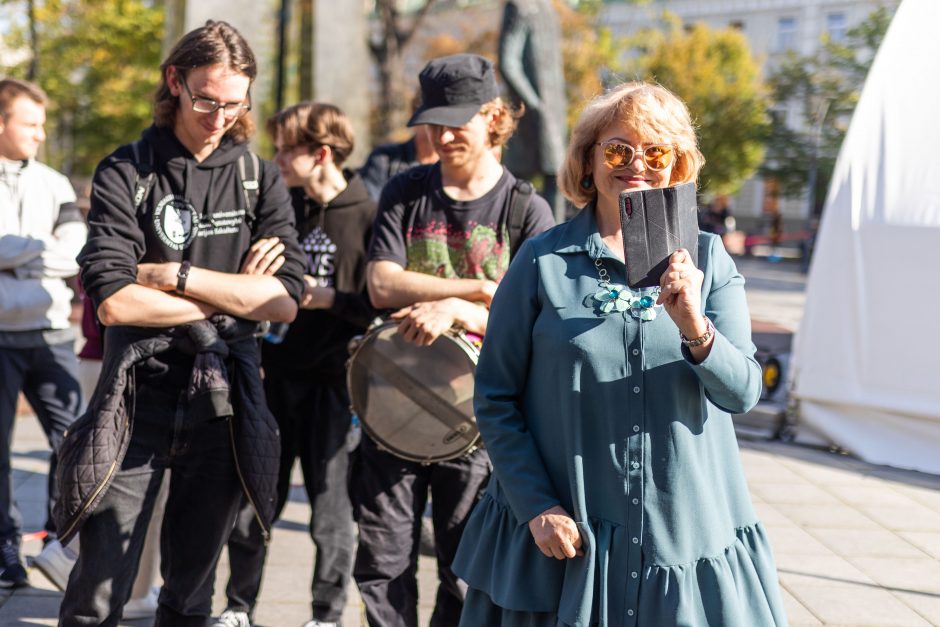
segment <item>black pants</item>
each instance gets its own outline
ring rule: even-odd
[[[0,541],[20,536],[21,517],[14,500],[11,459],[11,447],[18,395],[22,390],[37,416],[53,451],[48,478],[47,521],[45,529],[54,535],[51,512],[58,494],[55,482],[56,454],[64,432],[75,419],[81,405],[81,394],[77,374],[77,364],[73,342],[69,342],[36,348],[0,348]]]
[[[346,589],[351,577],[355,544],[355,532],[347,483],[349,454],[347,448],[351,419],[347,391],[344,383],[321,384],[309,376],[268,376],[264,382],[268,405],[279,425],[282,443],[282,453],[278,486],[277,517],[281,513],[289,495],[291,471],[295,458],[299,457],[311,511],[309,531],[316,549],[312,586],[312,619],[327,622],[339,622],[346,602]],[[257,523],[249,510],[243,507],[228,544],[231,573],[226,591],[229,608],[252,613],[259,593],[266,551]]]
[[[367,619],[371,627],[417,627],[417,565],[422,513],[426,506],[429,488],[433,503],[432,514],[439,583],[430,627],[457,627],[467,588],[450,569],[466,520],[482,494],[492,466],[484,449],[459,459],[427,465],[401,459],[379,449],[370,437],[363,435],[353,476],[353,489],[360,535],[354,575],[366,608]]]
[[[152,512],[165,471],[171,468],[169,489],[161,535],[161,571],[164,581],[154,626],[161,627],[205,627],[211,612],[212,589],[217,560],[233,524],[242,496],[231,444],[229,419],[198,422],[189,414],[184,392],[177,387],[139,384],[129,450],[110,487],[98,507],[81,528],[79,560],[72,571],[60,612],[60,627],[83,625],[118,625],[124,603],[129,599]]]

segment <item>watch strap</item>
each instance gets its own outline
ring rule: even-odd
[[[185,287],[191,268],[191,262],[188,260],[184,260],[181,264],[177,274],[176,294],[183,295],[185,292]]]

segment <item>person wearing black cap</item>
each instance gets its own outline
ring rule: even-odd
[[[493,149],[505,144],[513,132],[517,117],[499,97],[492,63],[481,56],[462,54],[431,60],[419,75],[423,103],[409,121],[409,126],[424,125],[441,160],[437,164],[420,166],[392,178],[382,191],[370,249],[367,279],[370,297],[375,308],[396,310],[391,317],[400,321],[399,333],[408,341],[427,346],[453,326],[481,335],[485,334],[489,303],[518,243],[553,226],[552,213],[545,199],[533,194],[525,208],[519,233],[511,233],[508,217],[518,181],[497,160]],[[430,489],[434,504],[433,516],[439,583],[431,627],[457,626],[467,587],[449,569],[464,525],[489,476],[490,464],[485,449],[479,449],[459,459],[424,465],[396,457],[380,448],[364,433],[353,486],[361,538],[354,572],[371,627],[417,627],[417,562],[420,521]]]

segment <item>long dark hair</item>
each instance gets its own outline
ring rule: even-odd
[[[160,127],[173,128],[180,98],[171,94],[167,81],[167,69],[173,65],[181,77],[184,81],[188,72],[197,68],[219,64],[247,77],[253,82],[257,74],[257,67],[255,57],[247,42],[237,30],[226,22],[209,20],[205,25],[186,34],[179,40],[161,65],[161,82],[154,95],[154,123]],[[226,134],[238,143],[247,141],[256,128],[249,112],[239,118]]]

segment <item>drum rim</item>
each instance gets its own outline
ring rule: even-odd
[[[444,455],[419,456],[387,444],[384,439],[377,435],[369,423],[369,418],[356,407],[357,403],[353,393],[352,366],[356,357],[365,346],[372,343],[380,332],[390,327],[398,327],[399,321],[387,320],[370,326],[361,336],[349,358],[346,370],[346,381],[351,410],[358,418],[361,428],[366,432],[379,448],[405,460],[426,464],[447,461],[460,458],[470,454],[480,447],[481,436],[474,415],[471,424],[476,431],[475,437],[458,451]],[[455,342],[472,362],[475,372],[479,351],[469,338],[461,331],[449,330],[443,333]]]

